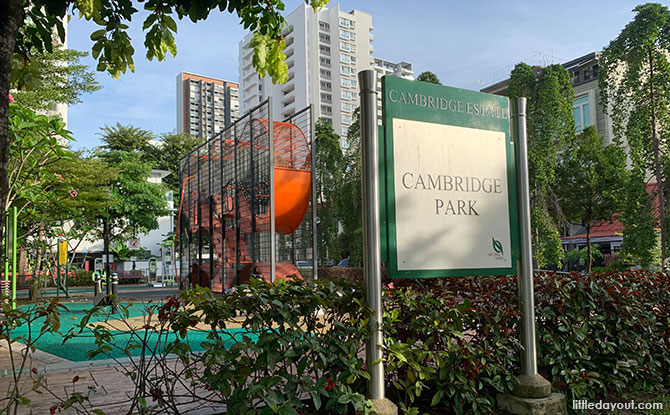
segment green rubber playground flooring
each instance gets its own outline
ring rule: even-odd
[[[71,361],[82,361],[125,357],[129,356],[139,356],[141,352],[140,348],[131,350],[127,354],[124,350],[130,342],[139,344],[140,340],[137,335],[144,336],[146,329],[135,329],[135,338],[130,331],[118,330],[110,330],[115,346],[111,352],[99,354],[91,359],[87,358],[87,353],[97,348],[94,335],[90,330],[86,330],[81,334],[68,340],[63,344],[64,335],[73,330],[78,330],[77,326],[86,314],[85,310],[93,308],[90,302],[84,303],[64,303],[68,310],[60,309],[60,320],[61,326],[58,333],[49,332],[43,335],[35,345],[37,349]],[[207,340],[208,330],[189,330],[185,340],[195,352],[204,350],[201,343]],[[44,323],[44,317],[34,321],[29,328],[27,323],[12,330],[12,337],[27,336],[29,329],[35,337]],[[121,314],[111,314],[110,307],[103,307],[91,318],[90,323],[111,321],[120,319]],[[129,318],[145,316],[148,304],[142,303],[122,303],[128,310]],[[229,347],[237,341],[241,340],[243,335],[253,338],[257,337],[244,329],[227,329],[230,339],[225,343],[225,347]],[[153,351],[159,340],[158,335],[150,330],[147,339],[147,343]],[[160,340],[161,348],[167,343],[175,339],[175,333],[168,336],[163,335]],[[35,306],[19,306],[25,310]],[[124,324],[117,322],[117,326]]]

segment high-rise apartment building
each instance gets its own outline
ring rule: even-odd
[[[287,27],[282,34],[285,40],[289,80],[283,85],[274,85],[269,77],[259,79],[252,64],[253,51],[249,47],[252,35],[248,34],[239,44],[240,111],[245,112],[264,100],[270,95],[273,99],[274,118],[282,119],[313,103],[314,116],[331,120],[336,133],[344,135],[353,121],[353,111],[359,106],[357,73],[362,70],[373,69],[374,60],[371,55],[373,51],[372,16],[357,9],[347,13],[340,10],[338,5],[315,13],[309,5],[302,4],[286,17]]]
[[[382,125],[382,96],[381,92],[382,88],[381,80],[383,76],[390,75],[412,80],[414,79],[413,74],[412,63],[403,61],[399,63],[396,63],[379,58],[374,58],[373,64],[373,68],[377,74],[377,89],[378,93],[377,98],[377,113],[378,123]]]
[[[210,138],[239,118],[239,88],[238,84],[218,79],[182,72],[177,77],[177,133],[185,132],[194,136]]]

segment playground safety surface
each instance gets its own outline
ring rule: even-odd
[[[25,366],[21,382],[23,391],[29,391],[27,395],[31,402],[19,410],[19,414],[35,414],[50,413],[50,408],[59,403],[59,397],[64,398],[75,389],[85,395],[92,388],[89,397],[91,404],[90,408],[100,408],[107,414],[128,413],[130,398],[135,392],[134,384],[129,380],[119,362],[130,364],[130,359],[118,353],[114,356],[118,359],[100,358],[96,360],[87,360],[85,354],[94,347],[92,337],[70,340],[63,346],[62,336],[47,333]],[[156,288],[136,286],[120,286],[119,295],[123,303],[128,305],[127,301],[133,300],[138,302],[128,308],[130,326],[136,326],[141,324],[146,306],[178,293],[177,288]],[[80,322],[85,310],[92,308],[93,287],[82,289],[70,289],[70,299],[64,299],[62,291],[60,295],[62,303],[67,307],[68,311],[61,310],[61,333],[65,333]],[[0,342],[0,394],[8,389],[13,381],[13,371],[6,342]],[[109,327],[121,342],[130,337],[122,332],[122,323],[115,319],[119,317],[102,310],[93,319],[100,322],[107,320]],[[202,402],[186,402],[180,409],[183,413],[202,414],[222,413],[222,408],[203,407]],[[41,394],[31,391],[35,370],[46,379],[49,393],[43,389]],[[189,341],[196,351],[199,344],[206,336],[206,330],[197,330],[189,333]],[[20,362],[18,352],[23,346],[14,344],[15,362]],[[47,297],[56,296],[56,291],[46,293]],[[76,413],[70,409],[61,413]],[[20,299],[23,293],[17,293]],[[175,360],[174,364],[180,364]]]

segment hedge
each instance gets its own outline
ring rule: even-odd
[[[161,305],[151,305],[153,314],[178,336],[164,351],[178,355],[185,366],[193,369],[186,380],[197,390],[207,390],[207,399],[224,403],[232,414],[335,414],[370,409],[365,399],[366,381],[364,343],[368,311],[364,304],[364,290],[360,281],[281,281],[274,285],[255,280],[227,295],[214,297],[207,289],[187,291]],[[516,277],[501,276],[392,281],[383,291],[387,396],[406,414],[430,413],[485,414],[494,410],[496,393],[510,391],[520,371],[519,314]],[[539,373],[552,382],[554,389],[566,394],[567,400],[605,398],[613,394],[667,395],[670,388],[670,278],[664,274],[647,272],[616,272],[597,274],[542,274],[535,277],[535,293]],[[212,330],[202,352],[193,353],[187,341],[187,330],[201,321]],[[152,393],[156,406],[168,405],[170,386],[155,386]],[[100,351],[111,338],[104,333],[98,336]]]

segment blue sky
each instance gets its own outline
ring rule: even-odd
[[[514,65],[522,60],[530,64],[561,63],[601,49],[614,39],[633,16],[632,9],[641,2],[619,0],[507,1],[484,0],[458,1],[422,0],[407,1],[385,0],[339,1],[341,9],[347,12],[355,8],[372,14],[374,29],[374,56],[393,61],[411,61],[416,75],[427,70],[434,72],[445,85],[476,90],[506,78]],[[130,33],[135,49],[135,73],[128,72],[117,81],[104,73],[96,73],[103,90],[82,97],[83,103],[69,107],[68,126],[76,139],[75,148],[91,148],[100,144],[98,133],[101,127],[118,123],[148,129],[157,135],[176,130],[176,75],[185,71],[237,82],[238,76],[237,65],[238,43],[246,34],[235,16],[216,12],[206,21],[194,24],[187,20],[178,21],[177,57],[158,62],[146,60],[141,27],[143,16],[132,23]],[[73,17],[69,24],[68,48],[90,51],[91,43],[89,34],[97,28],[91,23]],[[285,0],[287,13],[295,9],[303,0]],[[89,57],[85,62],[95,69],[95,63]]]

